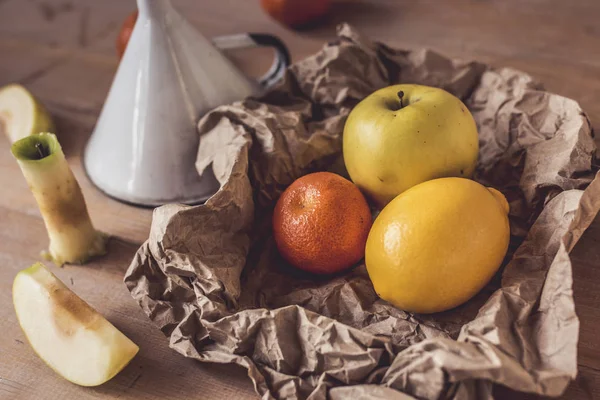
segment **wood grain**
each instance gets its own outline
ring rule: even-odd
[[[87,301],[141,346],[140,355],[112,381],[96,389],[77,387],[59,378],[34,355],[18,327],[11,303],[11,284],[16,272],[39,259],[39,251],[47,246],[46,233],[34,200],[10,153],[7,138],[0,137],[0,328],[0,398],[17,399],[73,398],[180,399],[257,398],[244,371],[234,366],[205,365],[188,360],[169,349],[166,338],[151,324],[132,299],[122,282],[123,274],[139,244],[148,237],[152,210],[128,206],[106,197],[88,181],[81,167],[81,151],[94,125],[118,64],[114,50],[114,44],[121,21],[136,7],[133,0],[0,0],[0,85],[12,82],[22,82],[47,105],[56,120],[61,143],[86,197],[92,218],[98,228],[113,235],[108,256],[85,266],[52,267],[53,271]],[[294,61],[306,57],[334,38],[336,23],[347,21],[374,39],[404,48],[431,47],[450,56],[483,61],[498,66],[510,66],[530,73],[550,90],[578,100],[596,127],[600,121],[600,2],[593,0],[566,1],[562,0],[454,0],[445,2],[429,0],[337,0],[330,20],[310,30],[295,32],[278,25],[261,11],[258,0],[172,0],[207,37],[244,31],[273,33],[288,43]],[[600,218],[596,220],[572,252],[574,263],[574,288],[577,310],[581,323],[579,354],[580,374],[564,395],[565,400],[600,398],[600,291]],[[249,75],[258,76],[269,67],[272,56],[268,50],[231,52],[232,59]],[[498,387],[495,392],[497,398],[540,398]]]

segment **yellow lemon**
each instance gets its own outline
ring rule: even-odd
[[[376,291],[381,298],[404,310],[419,313],[433,313],[450,309],[467,301],[485,286],[499,268],[507,250],[510,236],[508,217],[509,206],[504,196],[496,190],[464,178],[442,178],[421,183],[404,192],[391,201],[377,217],[368,236],[365,260],[367,269]]]

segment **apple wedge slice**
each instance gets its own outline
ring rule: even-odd
[[[73,383],[84,386],[97,386],[109,380],[124,368],[138,352],[139,347],[135,344],[89,305],[69,289],[40,262],[18,273],[13,284],[13,302],[18,320],[30,344],[39,357],[61,376]]]
[[[43,105],[24,87],[18,84],[11,84],[0,88],[0,131],[3,130],[12,143],[24,137],[42,132],[54,132],[55,130],[52,119]]]

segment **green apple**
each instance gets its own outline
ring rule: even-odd
[[[470,112],[460,99],[441,89],[419,85],[403,84],[380,89],[362,100],[351,112],[345,124],[343,135],[343,154],[346,167],[353,182],[380,207],[384,206],[399,194],[424,181],[444,177],[471,177],[475,169],[478,155],[478,136],[476,124]]]
[[[37,263],[18,273],[13,284],[13,302],[18,320],[31,346],[44,362],[65,379],[82,386],[97,386],[111,379],[127,365],[139,350],[138,346],[117,329],[101,315],[69,289],[41,263]]]
[[[12,143],[24,137],[42,132],[54,132],[55,128],[51,117],[43,105],[25,88],[18,84],[11,84],[0,88],[0,131],[3,130]]]

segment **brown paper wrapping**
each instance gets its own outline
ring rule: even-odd
[[[319,53],[290,67],[282,84],[259,99],[251,99],[215,109],[201,120],[198,127],[201,138],[196,169],[214,173],[222,188],[202,206],[167,205],[154,211],[150,238],[137,252],[124,281],[149,318],[169,337],[171,347],[187,357],[203,361],[244,365],[262,399],[327,399],[491,398],[493,382],[518,390],[553,396],[560,395],[577,372],[577,343],[579,323],[574,309],[570,252],[600,207],[600,179],[593,180],[592,161],[595,150],[590,123],[576,102],[544,91],[529,75],[507,68],[495,69],[480,63],[452,60],[434,52],[397,50],[369,41],[346,25],[339,27],[339,40],[324,47]],[[439,86],[462,98],[472,112],[480,130],[480,158],[475,180],[502,190],[509,200],[512,239],[505,266],[491,283],[474,298],[457,309],[434,315],[409,314],[377,298],[363,264],[342,276],[328,279],[309,277],[288,266],[277,253],[270,230],[272,208],[281,191],[302,174],[325,169],[345,174],[340,156],[343,125],[351,108],[374,90],[400,82]]]

